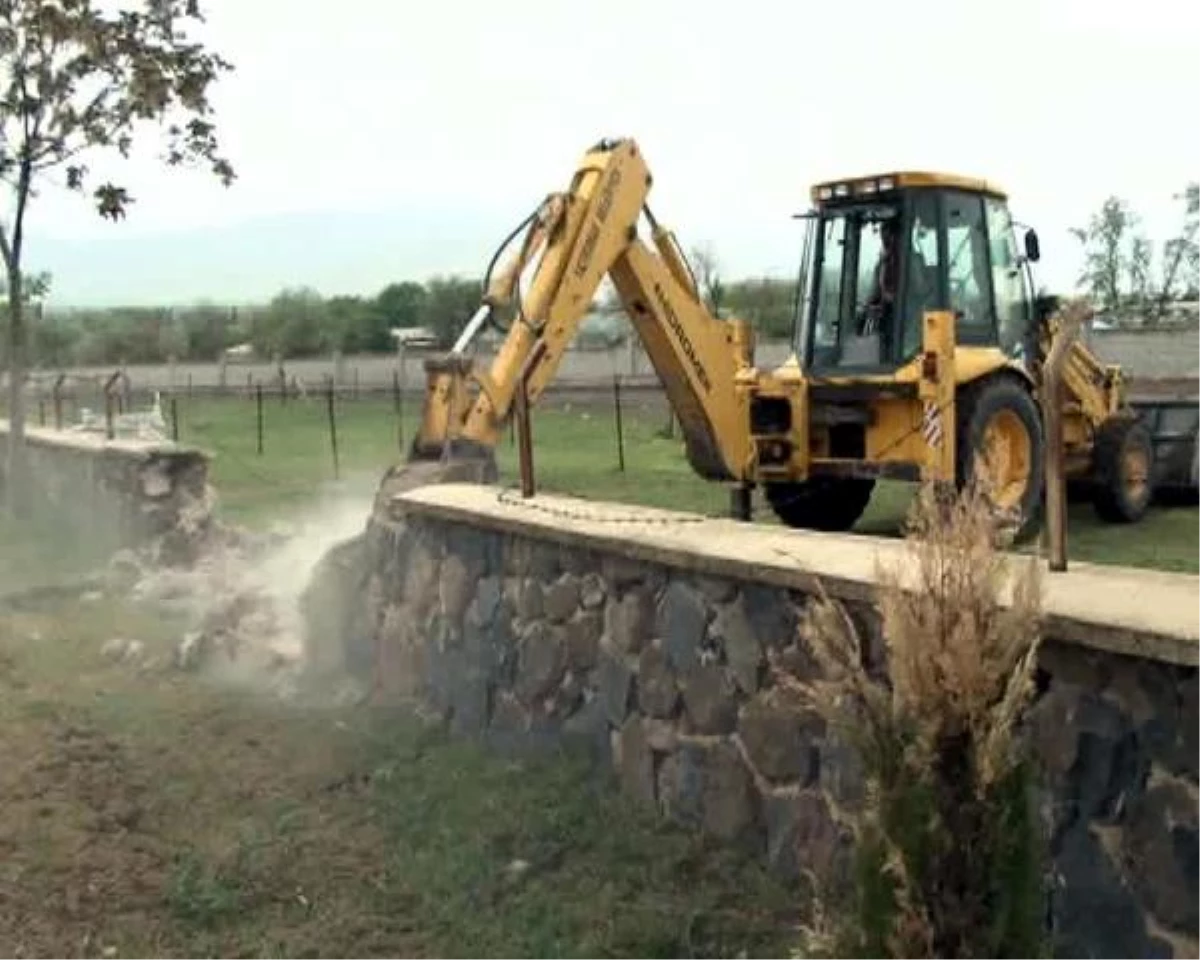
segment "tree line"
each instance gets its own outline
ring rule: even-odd
[[[211,302],[182,307],[124,307],[39,310],[37,305],[50,289],[50,277],[43,274],[27,277],[25,294],[34,306],[29,342],[30,361],[39,368],[179,361],[212,362],[236,344],[249,344],[257,357],[267,359],[394,352],[393,328],[426,328],[442,348],[449,346],[482,299],[482,279],[454,275],[392,282],[373,295],[324,295],[309,287],[286,288],[265,303],[233,307]],[[1084,249],[1084,270],[1078,281],[1102,312],[1128,326],[1163,322],[1176,298],[1197,298],[1197,225],[1200,200],[1197,184],[1191,182],[1177,197],[1183,203],[1179,231],[1157,248],[1141,233],[1141,219],[1121,197],[1108,197],[1086,225],[1072,231]],[[710,309],[721,315],[736,315],[750,322],[761,340],[788,339],[793,331],[796,280],[765,276],[725,282],[713,249],[699,246],[688,253],[698,289]],[[633,335],[611,288],[593,304],[595,312],[612,319],[604,340],[610,346]]]
[[[391,283],[373,295],[324,295],[308,286],[285,289],[263,304],[231,306],[211,302],[171,308],[145,306],[57,309],[33,309],[29,346],[33,365],[44,368],[180,361],[214,362],[230,347],[248,343],[257,357],[291,359],[329,355],[338,350],[345,355],[395,352],[396,346],[391,329],[427,328],[441,348],[449,347],[482,300],[482,280],[459,276],[438,276],[423,282],[407,280]],[[791,329],[795,282],[764,278],[738,281],[721,288],[721,309],[749,319],[764,339],[787,337]],[[632,334],[615,299],[596,300],[593,311],[611,321],[599,336],[604,345],[616,345]],[[39,278],[44,289],[48,279]]]
[[[1074,228],[1072,233],[1083,246],[1085,264],[1077,282],[1089,295],[1097,308],[1125,325],[1144,326],[1161,323],[1167,319],[1172,303],[1178,299],[1195,300],[1200,298],[1200,245],[1197,234],[1200,227],[1200,183],[1190,182],[1172,198],[1180,205],[1178,229],[1157,248],[1144,232],[1141,215],[1124,199],[1115,195],[1107,198],[1085,226]]]

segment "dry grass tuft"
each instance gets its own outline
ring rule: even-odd
[[[1014,728],[1031,696],[1041,633],[1041,589],[1037,559],[1003,554],[1007,533],[991,508],[982,480],[951,498],[931,487],[921,491],[910,516],[904,561],[879,573],[878,610],[888,666],[886,683],[868,673],[863,640],[846,610],[822,592],[810,605],[801,630],[823,671],[821,680],[804,683],[781,676],[780,681],[842,731],[861,752],[867,779],[866,801],[852,819],[858,858],[853,911],[826,911],[848,918],[825,943],[841,956],[1036,956],[1040,946],[1040,840],[1031,803],[1027,764]]]

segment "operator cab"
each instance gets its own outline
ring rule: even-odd
[[[796,350],[805,368],[816,373],[868,373],[892,370],[914,359],[921,349],[923,314],[933,310],[949,310],[957,315],[957,341],[963,345],[996,346],[1018,361],[1034,356],[1036,329],[1032,280],[1028,265],[1038,259],[1037,236],[1030,230],[1025,234],[1024,255],[1018,249],[1005,194],[987,182],[939,174],[897,173],[820,184],[813,188],[801,278]]]

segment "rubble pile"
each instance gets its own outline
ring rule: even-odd
[[[281,697],[295,696],[304,680],[307,623],[300,598],[320,558],[341,538],[342,529],[325,519],[318,530],[302,527],[259,533],[223,526],[213,526],[189,565],[163,565],[157,549],[119,551],[106,566],[105,592],[127,596],[135,603],[154,607],[179,626],[179,638],[171,654],[172,668],[200,673],[226,683],[265,689]],[[360,519],[367,512],[360,507],[354,511]]]

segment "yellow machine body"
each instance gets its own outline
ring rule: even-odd
[[[919,312],[918,349],[899,363],[873,370],[825,369],[806,361],[803,342],[777,369],[764,370],[755,365],[753,329],[744,319],[717,317],[707,308],[673,234],[655,219],[647,204],[652,175],[635,141],[624,139],[599,143],[584,153],[566,190],[549,195],[528,220],[518,252],[487,284],[483,303],[449,354],[429,361],[423,420],[411,454],[415,460],[490,453],[509,418],[522,379],[532,404],[550,384],[602,281],[609,277],[679,420],[690,465],[701,477],[746,488],[799,489],[820,477],[824,483],[880,478],[953,481],[961,476],[959,401],[966,386],[1000,380],[1017,385],[1036,401],[1040,387],[1036,356],[1020,359],[994,342],[959,342],[958,317],[948,308]],[[1068,358],[1065,432],[1070,470],[1087,473],[1096,428],[1121,406],[1121,375],[1077,345]],[[989,182],[948,174],[897,172],[818,184],[811,190],[817,217],[826,217],[840,205],[885,195],[899,197],[946,190],[1005,203],[1005,194]],[[484,324],[509,316],[505,339],[486,370],[467,353]],[[1026,343],[1032,352],[1042,356],[1054,328],[1044,322]]]

